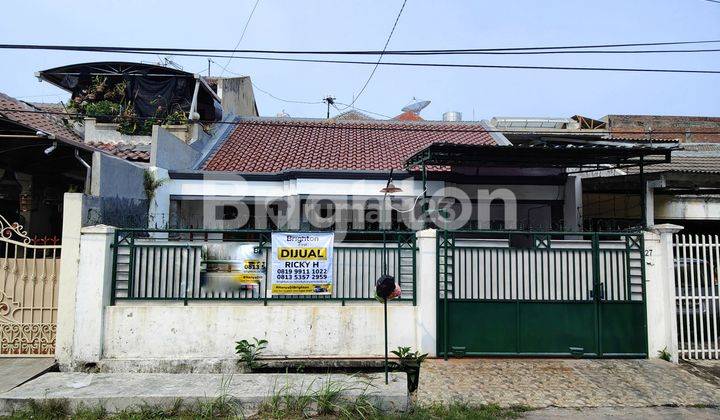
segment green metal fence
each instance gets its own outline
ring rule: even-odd
[[[535,232],[479,231],[475,232],[439,231],[437,245],[439,353],[446,356],[459,354],[490,355],[582,355],[590,357],[645,357],[647,353],[643,241],[640,233]]]
[[[360,231],[336,232],[333,259],[333,281],[332,294],[328,296],[308,296],[300,295],[270,296],[268,277],[255,286],[244,286],[236,290],[226,291],[208,290],[201,284],[200,277],[204,246],[229,243],[252,245],[264,258],[266,267],[270,267],[271,230],[208,230],[178,229],[160,230],[121,229],[116,231],[113,246],[113,266],[112,303],[119,301],[158,300],[190,302],[211,300],[243,301],[308,300],[358,301],[374,299],[376,279],[382,275],[386,265],[388,273],[394,276],[402,288],[402,297],[398,300],[416,302],[416,241],[414,232],[396,231]]]

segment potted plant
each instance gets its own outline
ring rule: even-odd
[[[412,393],[416,391],[418,387],[419,381],[420,367],[423,361],[427,358],[428,354],[422,354],[418,351],[412,351],[411,347],[398,347],[398,349],[390,352],[399,358],[398,362],[393,362],[395,369],[406,372],[407,376],[407,383],[408,391]]]

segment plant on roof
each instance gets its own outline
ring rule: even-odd
[[[166,102],[165,98],[159,97],[152,100],[151,104],[155,106],[154,116],[146,118],[140,118],[136,113],[133,101],[127,95],[128,84],[124,80],[114,84],[106,77],[94,75],[88,87],[76,92],[66,106],[75,114],[73,119],[82,124],[86,117],[94,118],[99,122],[106,122],[117,123],[117,132],[128,135],[151,135],[153,125],[170,125],[187,124],[188,120],[186,114],[178,104],[174,105],[174,109],[170,112],[170,104],[161,102]]]
[[[168,114],[164,121],[164,125],[184,125],[188,123],[188,119],[186,114],[180,109],[176,109],[176,110]]]
[[[86,104],[84,109],[86,117],[93,117],[102,122],[113,122],[121,112],[121,105],[107,100],[102,100],[97,102],[91,102]]]

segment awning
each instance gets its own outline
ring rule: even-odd
[[[434,143],[407,159],[405,163],[406,168],[422,166],[502,167],[548,168],[608,169],[615,167],[626,167],[670,162],[671,151],[675,148],[666,146],[658,147],[643,145],[631,146],[561,144],[518,145],[506,146],[484,145],[468,145],[448,143]]]

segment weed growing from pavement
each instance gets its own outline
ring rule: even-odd
[[[441,419],[458,420],[512,419],[520,417],[529,409],[525,407],[512,407],[506,408],[495,405],[485,405],[475,406],[461,402],[416,406],[404,413],[386,413],[377,408],[372,398],[363,392],[349,401],[342,401],[341,392],[350,389],[330,380],[314,393],[307,392],[291,396],[283,392],[288,388],[283,387],[262,404],[257,413],[248,419],[291,419],[318,418],[322,419],[401,420]],[[238,404],[227,396],[188,403],[179,399],[169,406],[143,404],[110,415],[104,407],[87,407],[81,405],[73,409],[67,400],[32,401],[24,408],[2,419],[18,420],[23,419],[46,420],[66,419],[89,420],[132,420],[245,418]]]

